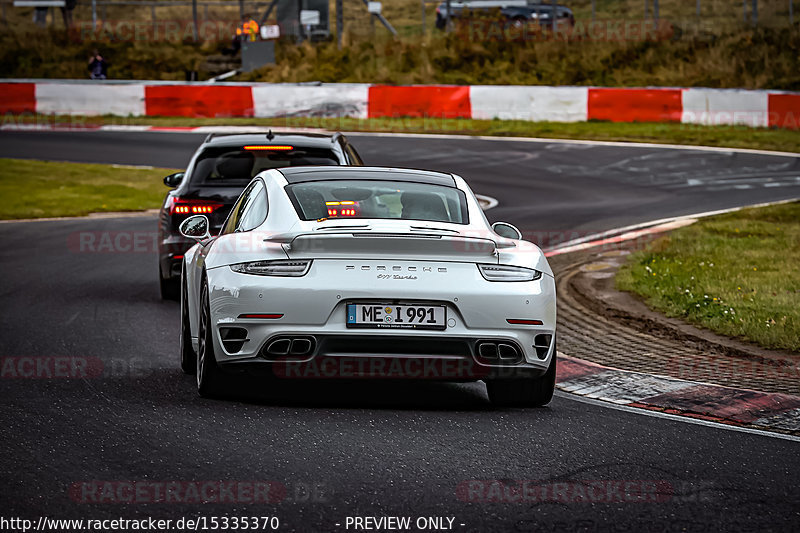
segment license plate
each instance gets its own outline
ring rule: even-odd
[[[429,329],[444,330],[446,326],[446,308],[442,305],[363,304],[347,304],[347,328],[394,328],[417,329]]]

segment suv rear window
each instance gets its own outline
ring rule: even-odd
[[[252,177],[265,170],[293,166],[324,165],[330,166],[341,164],[335,152],[329,149],[311,148],[274,149],[268,145],[262,147],[247,149],[243,147],[218,147],[208,148],[202,152],[197,161],[192,176],[192,183],[196,185],[245,185],[250,182]]]
[[[304,220],[315,220],[325,218],[338,218],[349,219],[358,218],[415,220],[465,224],[469,223],[465,193],[457,188],[425,183],[373,180],[331,180],[296,183],[286,186],[286,190],[300,218]]]

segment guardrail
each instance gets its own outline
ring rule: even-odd
[[[570,122],[595,120],[618,122],[658,122],[711,125],[730,125],[800,129],[800,93],[793,92],[695,88],[627,88],[516,86],[398,86],[363,84],[184,83],[136,81],[115,83],[77,80],[7,80],[0,84],[0,112],[81,115],[220,117],[291,117],[295,116],[372,118],[401,117],[462,118]]]

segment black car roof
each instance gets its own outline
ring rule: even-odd
[[[268,138],[268,133],[264,132],[254,132],[252,133],[214,134],[206,139],[204,146],[215,147],[240,146],[244,144],[261,144],[265,145],[274,144],[287,144],[295,146],[313,148],[332,148],[336,146],[335,141],[341,134],[329,134],[289,132],[284,133],[278,132],[272,132],[272,139]]]
[[[451,187],[456,187],[456,182],[452,175],[439,172],[423,170],[376,167],[353,167],[342,166],[338,167],[287,167],[275,169],[283,174],[289,184],[313,181],[346,180],[373,180],[402,181],[433,184]]]

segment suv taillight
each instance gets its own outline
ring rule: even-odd
[[[225,204],[206,200],[184,199],[171,197],[168,202],[167,208],[170,215],[185,215],[210,214]]]

